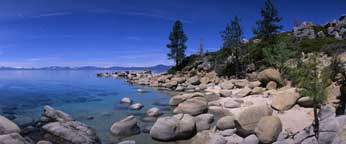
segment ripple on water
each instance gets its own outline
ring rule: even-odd
[[[165,93],[146,87],[134,85],[130,85],[122,80],[112,79],[101,79],[94,76],[98,71],[25,71],[18,73],[0,71],[0,111],[2,115],[8,113],[5,116],[12,118],[18,124],[23,125],[30,123],[34,120],[40,119],[43,105],[52,105],[54,108],[59,109],[69,114],[77,120],[85,123],[96,130],[103,143],[109,144],[112,143],[117,143],[123,140],[134,140],[140,143],[160,144],[160,142],[155,141],[147,134],[153,124],[154,119],[145,118],[145,109],[153,107],[159,107],[161,111],[166,115],[170,114],[170,108],[168,104],[169,96]],[[118,138],[111,135],[109,129],[113,123],[124,118],[129,115],[135,115],[138,120],[138,124],[143,131],[141,134],[125,138]],[[128,96],[136,102],[141,102],[146,108],[140,110],[130,110],[128,104],[119,104],[120,98]],[[147,93],[138,94],[136,89],[145,89]],[[1,76],[11,75],[11,78],[2,79]],[[13,89],[8,89],[9,85]]]

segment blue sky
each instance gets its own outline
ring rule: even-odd
[[[166,58],[168,38],[169,33],[175,20],[179,19],[183,21],[185,31],[189,39],[187,43],[187,54],[195,53],[198,49],[200,37],[204,39],[205,47],[210,51],[214,51],[220,48],[221,42],[219,32],[223,30],[227,22],[237,14],[241,19],[241,24],[246,38],[252,37],[252,29],[255,25],[255,21],[260,18],[259,12],[265,0],[0,0],[0,66],[25,67],[66,66],[83,66],[87,65],[102,66],[149,66],[159,64],[173,64]],[[332,19],[336,19],[342,14],[346,13],[346,0],[273,0],[279,11],[279,15],[283,17],[284,30],[291,30],[295,19],[310,21],[323,24]]]

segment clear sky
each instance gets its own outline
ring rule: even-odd
[[[220,48],[221,42],[219,32],[223,30],[227,22],[237,14],[241,19],[241,24],[246,38],[252,37],[252,29],[255,25],[255,21],[260,17],[259,12],[265,0],[0,0],[0,66],[25,67],[66,66],[83,66],[87,65],[102,66],[149,66],[159,64],[173,64],[166,58],[168,38],[169,33],[175,20],[179,19],[183,21],[185,31],[189,39],[187,43],[187,54],[196,53],[200,38],[204,39],[205,47],[210,51],[214,51]],[[340,14],[346,14],[346,0],[273,0],[283,19],[284,30],[291,30],[295,19],[314,22],[323,24],[330,20],[339,18]]]

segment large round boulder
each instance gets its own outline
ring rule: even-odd
[[[8,134],[0,135],[0,144],[28,144],[22,136],[17,133],[10,133],[12,134]]]
[[[281,76],[281,73],[277,70],[273,68],[269,68],[267,69],[266,69],[262,71],[258,74],[257,78],[262,84],[266,84],[271,81],[275,81],[276,83],[281,84],[283,83],[283,80]]]
[[[280,111],[284,111],[288,110],[294,106],[299,98],[300,98],[300,95],[295,88],[286,88],[288,89],[283,89],[278,91],[273,94],[274,96],[272,102],[272,107],[277,110]]]
[[[265,116],[267,117],[262,117],[257,126],[255,129],[255,132],[261,143],[267,144],[275,142],[277,139],[282,130],[282,124],[280,118],[279,118],[275,116]]]
[[[185,101],[184,102],[179,104],[177,108],[175,108],[174,113],[182,113],[189,114],[195,116],[203,113],[207,111],[208,105],[207,100],[203,97],[196,97],[189,99]]]
[[[49,141],[43,140],[41,140],[36,143],[38,144],[53,144]]]
[[[197,132],[210,129],[212,122],[213,124],[214,119],[214,115],[212,114],[206,113],[208,114],[202,114],[195,117],[196,123],[196,128]]]
[[[199,92],[195,92],[197,93],[186,93],[178,95],[171,97],[170,102],[169,100],[169,105],[174,106],[175,106],[183,102],[188,99],[195,97],[200,97],[204,96],[204,94]]]
[[[59,143],[66,144],[64,143],[75,144],[98,144],[100,143],[99,139],[96,134],[95,131],[86,125],[80,122],[74,121],[71,121],[67,122],[52,122],[45,125],[42,128],[45,132],[44,138],[49,140],[54,143]]]
[[[249,83],[250,82],[246,79],[240,79],[238,80],[234,80],[233,82],[235,87],[236,86],[238,88],[242,88],[246,87]]]
[[[233,89],[234,85],[232,81],[225,81],[221,83],[220,86],[222,89],[230,90]]]
[[[7,119],[7,118],[0,115],[0,135],[8,134],[13,133],[19,133],[21,131],[19,127],[13,122]]]
[[[226,144],[227,142],[227,140],[221,135],[220,134],[209,131],[203,131],[199,133],[192,139],[192,143],[190,144]]]
[[[259,144],[259,141],[256,135],[252,134],[253,135],[248,136],[245,138],[244,139],[241,143],[240,141],[240,144]]]
[[[270,90],[278,88],[277,87],[277,83],[273,81],[271,81],[267,83],[266,88],[266,89]]]
[[[111,129],[110,129],[112,134],[118,136],[128,136],[135,135],[140,133],[140,129],[137,124],[137,120],[135,116],[131,115],[132,116],[129,116],[124,119],[117,122],[112,125]]]
[[[160,140],[163,141],[171,141],[190,138],[196,133],[196,126],[194,117],[188,114],[178,114],[171,117],[162,117],[158,119],[150,130],[150,136],[154,139]]]
[[[236,126],[238,130],[238,133],[242,136],[247,136],[253,134],[256,127],[261,118],[263,117],[272,115],[272,111],[274,111],[266,105],[262,105],[258,106],[254,106],[247,108],[241,112],[236,120]]]
[[[235,128],[235,120],[234,116],[226,116],[221,118],[217,121],[216,126],[219,130],[221,130],[231,129]]]
[[[235,96],[236,97],[245,97],[249,95],[251,92],[253,90],[247,87],[246,87],[244,88],[243,88],[236,93]]]
[[[198,85],[202,82],[200,82],[200,77],[196,76],[192,76],[194,77],[189,78],[187,82],[192,85]]]

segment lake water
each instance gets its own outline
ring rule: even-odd
[[[146,122],[140,121],[145,111],[154,106],[158,107],[167,115],[171,115],[171,108],[167,105],[169,100],[169,96],[168,92],[159,91],[146,87],[129,85],[126,81],[114,78],[97,78],[95,73],[103,71],[87,70],[63,71],[38,70],[8,71],[0,71],[0,114],[10,118],[18,124],[26,123],[40,118],[44,105],[50,105],[71,115],[77,120],[85,123],[96,130],[103,143],[116,143],[121,140],[128,139],[136,140],[139,143],[161,143],[151,139],[149,135],[144,133],[126,138],[121,138],[115,137],[110,134],[110,128],[113,123],[124,118],[129,114],[133,114],[137,116],[141,128],[153,124]],[[144,105],[144,109],[137,111],[133,110],[129,110],[127,105],[118,103],[122,97],[131,97],[135,102],[139,102]],[[147,93],[140,94],[135,91],[139,88],[147,89]],[[93,119],[88,119],[93,116]]]

